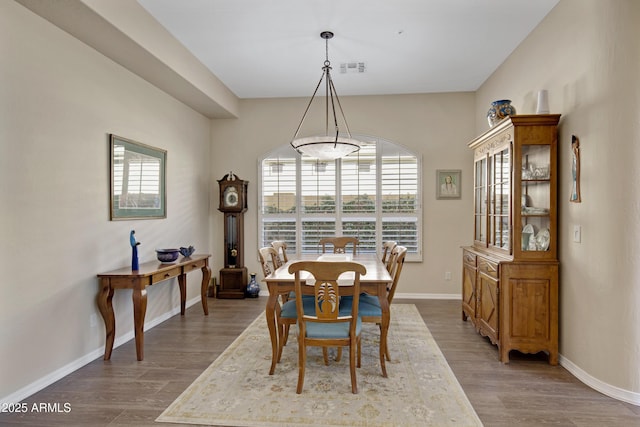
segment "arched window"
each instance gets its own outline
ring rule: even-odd
[[[269,153],[259,161],[259,246],[265,246],[275,240],[284,240],[287,244],[287,252],[297,256],[307,253],[316,253],[320,250],[318,243],[321,238],[335,235],[354,236],[360,240],[359,253],[380,253],[384,241],[393,240],[408,248],[407,260],[422,260],[422,244],[421,161],[415,154],[396,144],[383,140],[369,137],[363,140],[369,141],[358,152],[336,161],[322,161],[301,156],[287,144]]]

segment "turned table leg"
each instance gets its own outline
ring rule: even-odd
[[[206,263],[205,266],[201,268],[202,273],[201,294],[201,298],[203,310],[205,315],[208,315],[208,301],[207,297],[208,293],[208,285],[211,279],[212,272],[209,266]]]
[[[382,374],[383,377],[387,378],[386,363],[385,363],[387,352],[387,339],[390,320],[390,309],[386,293],[386,284],[384,284],[378,288],[378,298],[380,303],[382,315],[380,330],[381,335],[380,338],[380,359]]]
[[[101,289],[97,298],[97,304],[104,321],[106,334],[105,347],[104,360],[110,360],[111,355],[114,343],[115,333],[115,318],[112,304],[112,300],[114,293],[114,291],[110,284],[110,280],[104,277],[101,281]]]
[[[183,315],[184,317],[186,306],[186,274],[183,273],[178,276],[178,281],[180,293],[180,297],[181,315]]]
[[[266,319],[271,341],[272,351],[272,361],[269,373],[270,376],[274,373],[278,357],[278,335],[276,325],[275,312],[275,308],[278,296],[276,291],[272,292],[270,289],[269,297],[267,301],[265,312],[266,314]]]
[[[146,312],[147,300],[147,291],[143,284],[137,284],[139,285],[134,287],[132,297],[133,301],[134,321],[134,328],[136,347],[137,360],[140,361],[144,359],[144,320]]]

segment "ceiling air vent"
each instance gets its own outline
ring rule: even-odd
[[[349,62],[347,63],[341,63],[340,66],[340,72],[343,73],[361,73],[365,72],[365,63],[363,62]]]

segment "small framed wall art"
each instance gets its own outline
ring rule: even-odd
[[[436,199],[461,199],[461,170],[436,170]]]
[[[578,137],[572,134],[571,148],[572,146],[572,186],[570,198],[570,202],[579,203],[581,202],[580,181],[580,146]]]
[[[110,220],[116,220],[166,218],[166,151],[111,134],[110,138]]]

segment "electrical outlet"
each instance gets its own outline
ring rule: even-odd
[[[574,242],[579,243],[581,242],[581,226],[579,225],[574,225],[573,240]]]
[[[90,315],[90,326],[92,327],[96,327],[97,325],[97,316],[95,313]]]
[[[445,272],[445,280],[450,281],[452,277],[451,272],[447,272],[449,271]]]

